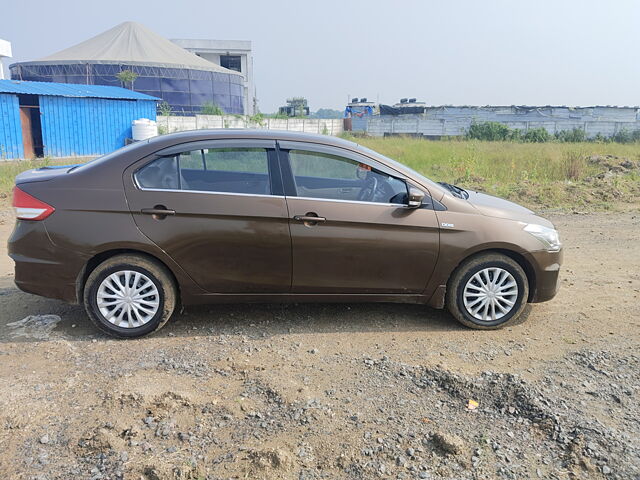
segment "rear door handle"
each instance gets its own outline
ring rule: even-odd
[[[142,214],[152,215],[154,219],[161,220],[165,218],[170,215],[174,215],[176,214],[175,210],[169,209],[162,205],[157,205],[152,208],[144,208],[140,210]]]
[[[327,218],[323,217],[320,217],[315,215],[311,215],[307,214],[308,215],[297,215],[292,218],[297,221],[301,221],[307,223],[312,223],[325,222]]]
[[[158,208],[143,208],[142,210],[141,208],[141,213],[145,214],[154,215],[175,215],[175,210]]]

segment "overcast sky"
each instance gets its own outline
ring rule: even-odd
[[[103,1],[39,0],[4,0],[0,20],[0,37],[12,42],[14,61],[34,60],[80,42],[124,21],[138,21],[166,38],[240,39],[253,41],[255,79],[260,110],[273,113],[290,96],[306,96],[313,111],[323,107],[343,109],[348,97],[365,97],[385,103],[395,103],[401,97],[415,97],[430,104],[629,105],[640,105],[640,1],[636,0],[423,0],[328,0],[314,1],[180,0],[115,0]]]

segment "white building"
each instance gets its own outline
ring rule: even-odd
[[[251,41],[221,40],[187,39],[171,39],[172,42],[206,60],[228,69],[240,72],[244,77],[244,108],[245,114],[252,115],[257,113],[257,100],[255,96],[255,91],[253,75],[253,60],[251,46]]]
[[[5,78],[4,74],[3,59],[6,58],[11,58],[12,56],[11,43],[5,40],[0,39],[0,80]]]

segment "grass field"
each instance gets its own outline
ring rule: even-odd
[[[433,180],[453,183],[504,197],[535,208],[561,208],[565,210],[605,209],[635,207],[640,200],[640,144],[594,143],[541,143],[491,142],[459,140],[430,141],[403,137],[379,138],[364,137],[348,138],[407,165]]]
[[[640,144],[594,143],[527,143],[454,140],[432,141],[399,137],[388,138],[346,137],[407,165],[435,181],[445,181],[507,198],[537,209],[596,210],[637,208],[640,203]],[[0,198],[9,199],[16,174],[40,166],[77,163],[87,159],[44,159],[0,163]]]
[[[61,165],[81,163],[89,159],[86,157],[55,159],[46,157],[31,160],[9,161],[0,161],[0,199],[6,199],[10,198],[12,189],[14,185],[14,179],[21,172],[32,169],[50,165]]]

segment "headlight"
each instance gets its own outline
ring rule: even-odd
[[[562,246],[557,230],[537,224],[527,224],[524,228],[524,230],[541,241],[547,251],[554,252],[559,251]]]

